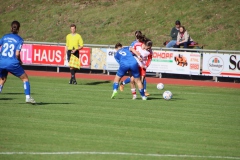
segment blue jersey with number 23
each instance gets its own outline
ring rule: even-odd
[[[6,67],[13,64],[19,63],[19,61],[16,56],[16,51],[18,50],[20,51],[22,47],[23,43],[23,40],[19,35],[10,33],[3,36],[0,40],[1,51],[0,56],[0,63],[1,67]]]

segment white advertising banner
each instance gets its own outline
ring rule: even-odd
[[[152,61],[150,65],[147,69],[147,72],[151,72],[170,73],[182,74],[199,75],[200,73],[200,69],[201,57],[200,53],[185,52],[181,52],[165,51],[154,50],[153,52],[153,56]]]
[[[106,69],[109,70],[115,70],[115,71],[119,69],[119,65],[115,59],[114,56],[116,52],[116,50],[114,49],[107,49],[107,62]]]
[[[216,76],[233,77],[240,77],[240,55],[232,54],[212,54],[207,53],[203,54],[203,60],[202,75]]]

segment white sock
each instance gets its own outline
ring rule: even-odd
[[[30,97],[30,95],[26,95],[26,99],[29,99]]]

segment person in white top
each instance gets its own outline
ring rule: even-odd
[[[176,43],[174,46],[174,48],[180,48],[180,46],[183,46],[184,48],[188,48],[188,47],[193,41],[193,39],[192,39],[187,31],[184,26],[180,26],[179,31],[177,38],[177,42]]]

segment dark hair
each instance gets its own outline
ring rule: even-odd
[[[145,37],[144,42],[145,45],[151,47],[152,47],[153,43],[150,39]]]
[[[178,19],[175,23],[177,25],[181,25],[181,23]]]
[[[70,27],[70,28],[73,27],[76,29],[76,25],[75,24],[71,24]]]
[[[115,46],[115,50],[116,49],[120,47],[122,47],[122,44],[118,42]]]
[[[145,43],[146,39],[147,39],[145,35],[139,35],[137,38],[139,42]]]
[[[183,28],[183,34],[186,30],[184,26],[180,26],[179,28]]]
[[[143,34],[142,33],[142,32],[138,30],[139,31],[135,31],[135,35],[136,37]]]
[[[20,23],[17,21],[13,21],[11,24],[11,31],[13,34],[17,34],[19,30],[20,26]]]
[[[146,36],[142,35],[142,32],[138,30],[139,31],[135,31],[135,35],[136,39],[140,42],[143,42],[144,41],[144,37]]]

